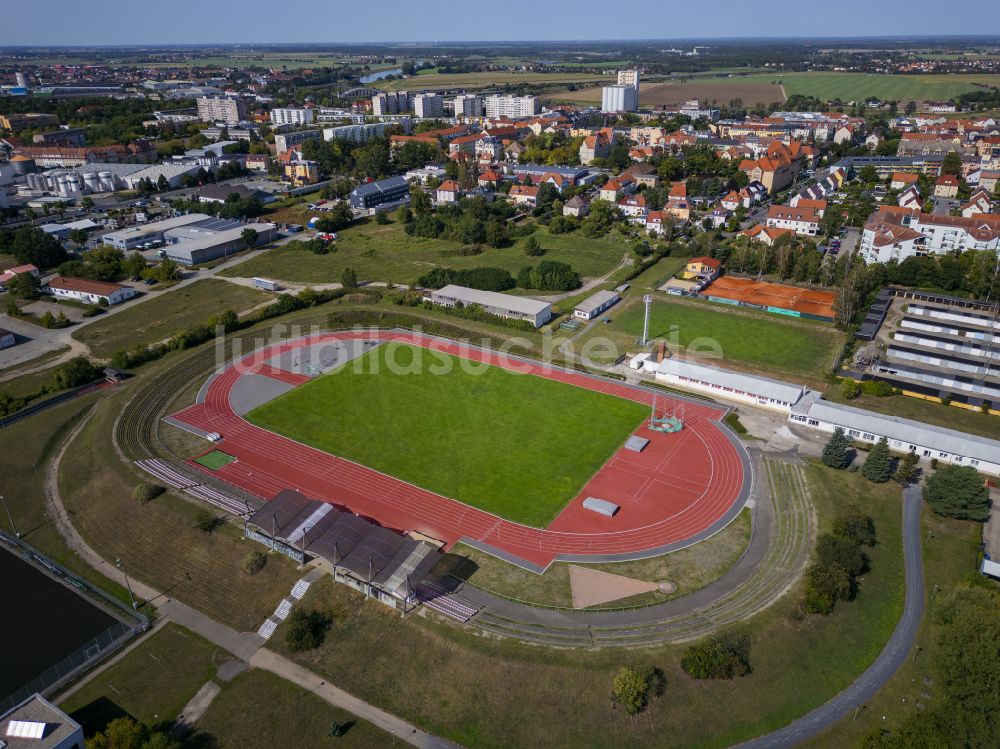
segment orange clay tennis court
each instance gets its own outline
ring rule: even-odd
[[[836,293],[748,279],[725,276],[717,279],[703,292],[704,296],[732,300],[744,304],[772,308],[832,321],[834,317],[834,303],[836,299]]]

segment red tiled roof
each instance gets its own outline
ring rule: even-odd
[[[47,285],[51,288],[93,294],[103,296],[107,296],[121,289],[127,288],[119,284],[108,282],[72,277],[57,276],[49,281]]]

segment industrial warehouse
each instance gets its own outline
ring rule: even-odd
[[[146,224],[142,224],[106,234],[103,238],[104,242],[125,252],[139,248],[148,249],[154,243],[162,244],[160,251],[163,257],[184,265],[196,265],[247,249],[247,243],[243,236],[244,231],[251,229],[257,233],[256,245],[268,243],[277,238],[277,229],[273,223],[248,223],[212,217],[206,214],[194,213]]]
[[[448,285],[431,293],[428,299],[435,304],[448,307],[475,305],[482,307],[486,312],[503,318],[525,320],[538,329],[552,318],[552,308],[551,304],[528,298],[452,285]]]

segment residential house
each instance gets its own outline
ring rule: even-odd
[[[627,195],[619,200],[618,204],[618,208],[621,213],[627,217],[632,218],[644,218],[648,210],[645,197],[641,195]]]
[[[890,188],[894,190],[903,190],[912,185],[918,185],[919,181],[919,175],[910,173],[895,172],[891,177]]]
[[[988,214],[992,212],[993,205],[989,194],[982,190],[978,190],[970,199],[969,202],[962,206],[961,211],[962,217],[969,218],[977,214]]]
[[[479,175],[477,182],[480,187],[492,188],[501,184],[504,178],[502,173],[492,169],[488,169]]]
[[[646,214],[645,221],[645,226],[648,232],[659,236],[664,234],[670,225],[671,221],[669,213],[662,211],[650,211]]]
[[[516,162],[520,161],[526,151],[526,147],[518,141],[513,141],[505,146],[505,152],[508,160]]]
[[[721,263],[719,260],[705,256],[691,258],[687,263],[683,272],[683,278],[689,280],[696,279],[702,279],[704,280],[713,279],[718,276],[721,270]]]
[[[461,196],[461,190],[457,182],[449,179],[441,183],[436,190],[436,201],[440,204],[456,204]]]
[[[782,236],[795,236],[795,232],[791,229],[785,228],[781,228],[759,224],[740,232],[741,235],[749,237],[753,241],[758,241],[770,247]]]
[[[573,216],[581,218],[589,212],[590,205],[588,200],[582,196],[577,195],[569,199],[563,206],[563,216]]]
[[[720,207],[717,207],[705,214],[704,219],[710,221],[713,228],[718,229],[726,226],[733,212]]]
[[[508,197],[516,206],[527,205],[533,207],[537,206],[537,197],[539,189],[537,186],[516,184],[511,187]]]
[[[894,260],[901,261],[916,255],[957,253],[969,250],[990,250],[997,251],[1000,247],[1000,216],[988,214],[975,214],[969,217],[922,213],[898,207],[882,206],[868,219],[863,230],[858,252],[867,263]]]
[[[915,209],[919,211],[923,209],[923,200],[920,195],[918,189],[914,184],[904,189],[898,198],[898,206],[909,209]]]
[[[659,183],[659,178],[654,167],[645,163],[633,164],[621,174],[631,176],[639,186],[644,185],[650,188],[656,187]]]
[[[617,202],[624,191],[623,185],[618,181],[614,179],[610,179],[602,185],[599,191],[599,198],[611,202]]]
[[[953,198],[957,197],[960,181],[956,176],[949,174],[945,174],[938,178],[935,183],[934,192],[934,197],[949,198]]]
[[[586,136],[579,149],[579,156],[581,164],[588,165],[598,158],[606,158],[610,155],[612,147],[614,143],[614,133],[612,128],[605,128],[592,135]]]
[[[734,211],[742,206],[746,207],[740,194],[735,191],[732,191],[720,200],[720,206],[724,209],[730,211]]]
[[[784,160],[765,157],[756,160],[746,159],[740,162],[739,169],[746,174],[749,180],[762,183],[769,194],[773,194],[783,189],[792,183],[797,173],[791,162]]]
[[[800,205],[796,207],[777,205],[769,207],[767,215],[767,223],[768,227],[790,229],[799,235],[810,236],[816,236],[819,232],[819,221],[821,216],[817,208],[804,207]]]
[[[40,275],[39,270],[34,264],[23,264],[25,265],[15,266],[0,273],[0,292],[6,291],[9,282],[19,275],[29,274],[38,279]]]

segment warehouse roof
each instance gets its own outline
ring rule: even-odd
[[[212,218],[206,214],[198,213],[192,213],[145,224],[136,225],[106,234],[104,238],[109,241],[116,240],[125,241],[161,233],[170,229],[207,220]]]
[[[388,178],[358,185],[353,192],[356,196],[362,196],[367,194],[383,192],[384,190],[409,186],[404,176],[394,176]]]
[[[674,358],[663,360],[657,368],[658,374],[670,374],[722,387],[737,389],[753,395],[793,404],[799,401],[804,391],[802,386],[770,378],[725,370]]]
[[[812,404],[804,403],[804,410],[793,409],[793,411],[804,414],[811,418],[841,426],[847,429],[856,429],[907,444],[914,444],[934,450],[993,463],[1000,462],[1000,441],[898,417],[879,414],[817,398]]]
[[[525,314],[536,315],[550,308],[551,304],[533,299],[489,291],[475,289],[454,285],[448,285],[433,293],[434,296],[444,297],[448,299],[460,301],[466,304],[475,304],[504,309]]]

